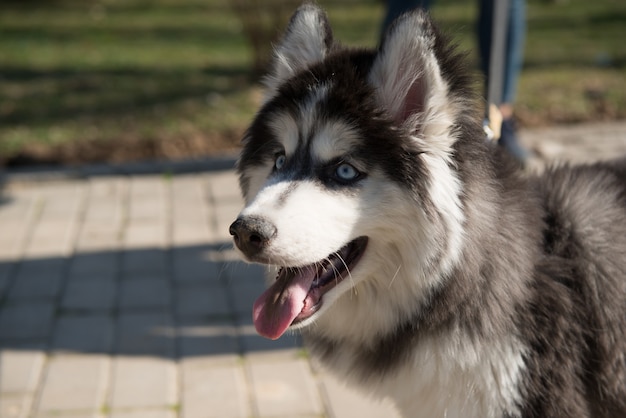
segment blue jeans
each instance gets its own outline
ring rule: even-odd
[[[508,20],[505,49],[503,83],[501,102],[511,104],[515,102],[518,81],[522,66],[523,60],[523,55],[526,27],[526,9],[525,0],[509,0]],[[480,5],[478,22],[477,26],[478,40],[481,62],[481,69],[488,80],[489,77],[490,56],[492,37],[492,26],[494,2],[499,0],[480,0]]]

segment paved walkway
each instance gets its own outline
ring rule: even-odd
[[[389,406],[376,404],[342,387],[310,362],[297,337],[290,334],[273,343],[257,336],[250,321],[252,301],[263,289],[262,268],[235,261],[227,228],[242,206],[234,172],[222,169],[183,174],[121,174],[103,168],[79,171],[78,179],[66,174],[8,175],[0,186],[0,417],[112,418],[301,417],[369,418],[397,416]],[[568,159],[588,160],[626,154],[626,123],[524,133],[524,142],[538,146],[552,158],[566,153]]]

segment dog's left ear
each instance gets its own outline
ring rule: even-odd
[[[449,88],[443,77],[435,51],[437,34],[427,14],[423,12],[413,12],[402,16],[393,23],[383,40],[369,76],[370,83],[375,87],[378,100],[399,127],[404,128],[427,148],[448,153],[454,140],[449,131],[454,121],[451,106],[455,105],[449,99]]]
[[[316,5],[307,3],[299,7],[291,18],[287,29],[282,39],[275,49],[271,69],[264,81],[267,88],[266,97],[273,96],[280,85],[300,71],[324,59],[332,46],[333,38],[329,22],[325,12]]]

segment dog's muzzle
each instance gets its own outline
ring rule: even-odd
[[[277,234],[277,228],[270,222],[262,217],[252,216],[238,217],[229,227],[229,233],[233,236],[235,244],[244,255],[250,259],[254,259],[269,243]]]

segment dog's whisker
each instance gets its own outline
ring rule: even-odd
[[[353,278],[352,276],[348,265],[343,258],[339,253],[335,253],[338,259],[341,261],[345,268],[348,276],[350,280],[352,283],[352,290],[355,296],[359,294],[356,288],[356,283]]]
[[[401,264],[400,264],[397,269],[390,282],[388,286],[388,289],[390,289],[400,270],[402,266]]]

